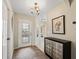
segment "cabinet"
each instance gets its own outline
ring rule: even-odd
[[[50,58],[51,59],[71,59],[71,41],[69,41],[61,39],[49,37],[45,37],[44,40],[44,50],[45,54],[49,56]]]

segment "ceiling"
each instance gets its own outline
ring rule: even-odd
[[[19,13],[20,13],[33,16],[34,15],[36,14],[33,14],[30,12],[34,10],[32,9],[34,6],[35,1],[37,1],[39,5],[40,11],[40,15],[44,15],[47,11],[51,11],[50,10],[63,2],[65,1],[63,0],[10,0],[12,7],[14,11],[14,12]]]

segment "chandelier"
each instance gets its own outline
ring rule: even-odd
[[[40,13],[40,11],[39,6],[37,2],[34,3],[34,8],[37,15],[41,14]]]
[[[33,3],[33,5],[30,9],[31,16],[32,15],[36,15],[37,17],[40,13],[40,10],[39,5],[37,0]]]

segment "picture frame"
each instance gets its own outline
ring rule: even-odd
[[[53,19],[52,20],[52,33],[55,34],[65,34],[65,15],[64,15],[57,17]]]

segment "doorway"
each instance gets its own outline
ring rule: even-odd
[[[23,47],[30,46],[32,42],[30,41],[32,41],[31,38],[32,37],[31,32],[32,34],[31,27],[31,22],[27,20],[19,20],[18,27],[19,31],[18,29],[18,47]]]

